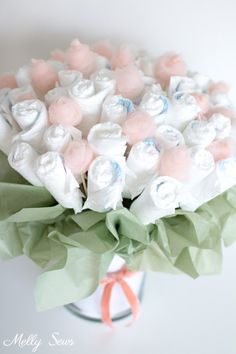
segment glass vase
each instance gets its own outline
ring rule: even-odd
[[[78,316],[88,320],[95,321],[102,321],[101,306],[102,299],[104,292],[105,284],[101,283],[93,294],[86,298],[73,303],[69,304],[65,306],[69,311]],[[114,321],[124,318],[130,315],[132,312],[131,306],[125,295],[122,287],[119,282],[116,282],[113,287],[112,290],[108,306],[109,306],[111,320]],[[135,295],[140,303],[141,299],[142,301],[144,287],[145,277],[145,273],[143,272],[130,273],[129,277],[124,276],[124,280],[128,286]],[[108,270],[106,279],[113,274],[117,274],[120,270],[124,269],[125,264],[124,260],[120,257],[116,255],[113,259],[110,265]]]

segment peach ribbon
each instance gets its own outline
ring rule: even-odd
[[[119,271],[115,272],[109,272],[106,277],[102,279],[101,284],[104,285],[104,290],[102,295],[101,304],[101,317],[103,322],[112,328],[112,320],[110,314],[110,303],[112,292],[114,285],[118,283],[121,287],[130,305],[132,313],[133,318],[130,324],[137,318],[139,310],[139,301],[136,295],[128,284],[124,278],[133,276],[135,273],[127,270],[126,267],[122,267]]]

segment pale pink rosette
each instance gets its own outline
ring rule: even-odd
[[[65,54],[62,50],[58,49],[56,49],[52,51],[51,54],[51,59],[54,60],[59,61],[63,63],[64,63],[65,59]]]
[[[215,162],[221,161],[234,156],[236,151],[235,150],[235,146],[233,140],[230,138],[225,138],[221,140],[217,140],[211,143],[207,148],[212,154],[214,158]]]
[[[48,91],[54,87],[58,78],[57,72],[54,69],[51,65],[43,60],[39,60],[33,59],[30,71],[31,78],[31,82],[34,89],[40,97],[44,96],[47,92]]]
[[[91,48],[93,51],[101,56],[105,57],[110,60],[112,57],[114,53],[114,48],[111,43],[107,40],[102,40],[95,43],[91,46]]]
[[[172,177],[182,182],[187,181],[189,178],[192,165],[192,163],[189,152],[187,148],[183,146],[179,147],[177,147],[171,148],[166,150],[161,153],[160,160],[158,168],[158,171],[159,175]]]
[[[50,105],[48,110],[49,116],[49,121],[53,124],[61,124],[74,126],[78,125],[81,121],[82,120],[82,116],[81,109],[79,105],[76,101],[69,97],[60,97]]]
[[[134,64],[130,64],[121,68],[117,68],[115,72],[116,73],[116,77],[117,91],[123,96],[130,99],[134,99],[138,97],[142,92],[144,88],[144,82],[141,74],[137,68]]]
[[[196,100],[197,104],[200,108],[201,109],[201,113],[204,114],[208,111],[209,107],[209,96],[207,94],[199,93],[193,93],[192,95]]]
[[[121,68],[131,64],[134,62],[134,56],[132,52],[130,47],[128,45],[122,44],[113,55],[111,59],[111,64],[113,69],[117,68]]]
[[[68,65],[70,69],[75,70],[82,72],[85,76],[89,76],[96,68],[96,57],[95,53],[91,51],[88,45],[83,44],[78,40],[76,39],[71,42],[70,48],[66,51],[65,58],[65,60]]]
[[[154,122],[152,118],[147,113],[139,111],[135,111],[135,112],[129,114],[123,124],[122,123],[123,132],[127,138],[127,140],[128,144],[132,145],[140,141],[150,137],[153,137],[155,133],[155,129],[156,127]]]
[[[80,175],[86,173],[90,165],[94,158],[94,153],[91,147],[86,140],[82,139],[78,141],[74,141],[70,142],[64,152],[64,155],[65,163],[75,175]]]
[[[220,82],[211,82],[208,87],[208,90],[209,94],[222,93],[227,94],[229,91],[229,85],[226,83],[222,81],[218,81]]]
[[[155,65],[154,73],[156,78],[160,82],[163,87],[166,87],[169,83],[171,76],[186,76],[187,72],[187,67],[181,56],[175,53],[168,53],[164,55],[157,58]]]
[[[8,88],[13,89],[17,87],[18,86],[14,75],[10,73],[7,73],[3,74],[0,78],[0,89],[4,88]]]

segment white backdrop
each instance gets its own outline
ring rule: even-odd
[[[17,333],[37,333],[44,343],[36,352],[43,353],[114,354],[118,353],[157,354],[236,354],[236,338],[235,334],[236,322],[236,244],[226,251],[223,271],[221,275],[193,280],[183,276],[176,277],[167,275],[149,274],[140,319],[130,328],[119,327],[112,333],[101,325],[89,323],[78,319],[69,314],[63,309],[56,309],[48,312],[36,314],[33,301],[33,289],[35,278],[39,270],[28,260],[21,258],[5,263],[0,261],[0,279],[1,283],[0,302],[0,353],[30,353],[33,348],[4,347],[1,342],[7,338],[12,338]],[[184,0],[98,0],[42,0],[38,1],[22,0],[0,0],[0,72],[15,69],[26,62],[32,57],[46,57],[49,51],[55,47],[65,48],[75,36],[82,41],[92,42],[98,39],[109,38],[117,42],[131,42],[156,54],[169,50],[176,50],[183,55],[190,68],[198,70],[211,76],[215,79],[224,79],[232,85],[233,92],[232,97],[236,100],[236,0],[200,0],[196,1]],[[59,331],[62,338],[73,338],[75,345],[71,347],[49,347],[47,341],[53,331]]]

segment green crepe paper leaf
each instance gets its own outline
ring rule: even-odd
[[[13,214],[20,211],[25,208],[42,207],[52,206],[56,204],[54,199],[46,189],[42,187],[37,187],[29,185],[23,185],[4,183],[0,183],[0,220],[3,220],[9,217]]]
[[[221,236],[224,242],[225,246],[230,246],[236,239],[236,231],[235,233],[236,227],[236,187],[233,187],[223,194],[219,196],[203,206],[202,205],[202,209],[211,208],[214,213],[214,217],[216,218],[221,229]]]
[[[232,243],[236,241],[236,215],[234,214],[230,215],[229,215],[227,219],[224,223],[222,229],[221,235],[224,242],[224,245],[227,247],[231,245]]]
[[[70,216],[73,221],[75,222],[85,231],[89,230],[91,227],[102,220],[104,220],[106,216],[106,213],[101,213],[95,212],[91,210],[84,210],[84,211],[78,214]]]
[[[128,258],[126,259],[127,265],[127,267],[131,270],[136,271],[137,269],[140,271],[153,271],[173,273],[178,273],[178,272],[175,268],[170,262],[164,253],[159,246],[155,241],[151,241],[151,243],[143,250],[132,255]]]
[[[104,213],[98,213],[90,210],[86,210],[79,214],[74,215],[72,210],[66,210],[56,203],[49,193],[44,188],[31,186],[27,184],[17,184],[19,176],[6,165],[5,173],[0,174],[0,181],[6,182],[10,179],[11,183],[0,183],[0,240],[0,254],[5,260],[22,254],[26,255],[46,271],[38,279],[36,290],[36,298],[37,306],[41,310],[63,305],[90,295],[95,289],[106,272],[112,258],[116,254],[124,258],[130,270],[157,271],[175,273],[183,272],[193,277],[204,274],[212,274],[220,270],[222,260],[221,249],[221,239],[229,246],[236,238],[235,228],[236,224],[236,187],[235,187],[199,208],[196,212],[177,210],[175,215],[158,220],[155,225],[142,225],[139,221],[128,209],[124,208]],[[7,160],[0,155],[0,163],[7,165]]]
[[[10,167],[7,157],[1,150],[0,153],[0,182],[12,183],[21,184],[29,184],[23,177]]]
[[[9,218],[5,219],[5,221],[10,222],[22,222],[39,221],[55,219],[54,220],[59,216],[63,214],[65,210],[62,206],[58,204],[58,205],[51,207],[32,208],[28,208],[22,209],[18,212],[10,216]]]
[[[54,242],[48,238],[49,225],[37,222],[15,223],[9,223],[4,221],[0,223],[0,255],[3,259],[7,260],[18,256],[24,254],[41,267],[45,267],[48,263],[54,261],[58,262],[61,258],[63,245],[58,245]]]
[[[149,244],[150,240],[149,230],[153,226],[146,226],[141,223],[128,209],[123,208],[116,210],[110,211],[106,216],[106,225],[115,238],[119,239],[119,235],[127,236],[125,237],[135,240],[144,244]]]
[[[219,273],[221,270],[222,262],[222,258],[221,243],[219,242],[217,246],[213,249],[201,249],[193,247],[185,248],[181,253],[175,263],[175,266],[182,271],[187,274],[194,278],[195,278],[201,275],[210,275]]]
[[[72,234],[70,236],[66,236],[59,232],[53,231],[49,234],[49,238],[67,246],[79,247],[83,247],[95,253],[101,254],[106,252],[113,251],[116,247],[118,242],[117,241],[108,230],[103,222],[100,222],[95,225],[85,232],[83,231]]]
[[[137,241],[129,239],[126,237],[121,235],[119,239],[119,242],[116,247],[115,252],[117,254],[121,257],[127,260],[129,259],[130,255],[134,254],[145,249],[146,247],[147,246]]]
[[[207,212],[190,212],[181,210],[177,210],[175,215],[164,219],[163,220],[168,235],[173,234],[177,235],[181,238],[183,238],[183,242],[187,246],[194,246],[207,248],[211,248],[214,243],[219,239],[220,235],[219,236],[220,230],[218,225],[212,217],[211,219],[211,214]],[[171,235],[168,239],[172,239]]]
[[[5,260],[7,260],[18,256],[22,254],[23,254],[23,245],[25,241],[24,238],[25,238],[24,234],[21,234],[18,230],[17,225],[13,223],[12,224],[4,222],[0,222],[0,256]]]
[[[45,272],[38,277],[35,292],[35,298],[37,310],[41,311],[61,306],[84,298],[90,295],[95,291],[101,280],[105,275],[109,265],[113,257],[113,253],[96,254],[84,248],[68,247],[67,248],[67,256],[66,261],[63,267]]]

